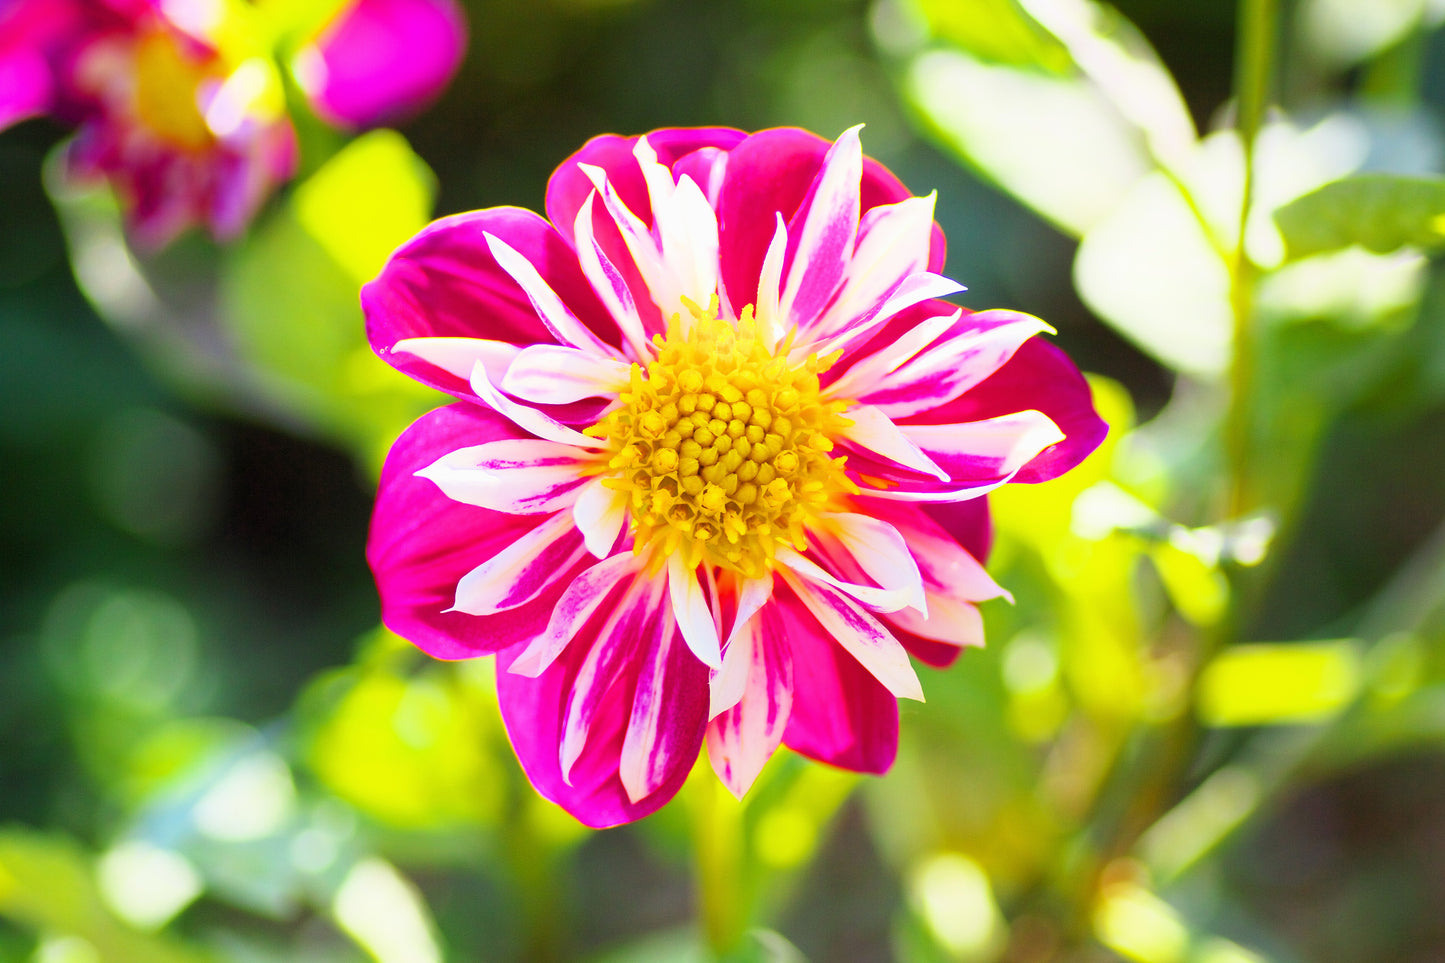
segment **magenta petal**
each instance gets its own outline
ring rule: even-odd
[[[1094,409],[1089,386],[1078,369],[1061,350],[1037,336],[1023,344],[998,371],[951,402],[905,420],[910,424],[940,424],[976,421],[1032,409],[1045,413],[1065,435],[1065,439],[1047,448],[1029,462],[1011,479],[1015,482],[1041,482],[1057,476],[1076,466],[1101,443],[1109,428]]]
[[[550,220],[564,229],[569,229],[594,186],[577,164],[585,164],[601,168],[627,207],[649,226],[652,222],[649,195],[633,150],[638,138],[608,134],[593,138],[556,168],[549,181],[546,198],[546,210]],[[689,172],[706,193],[708,185],[696,177],[704,157],[689,157],[707,148],[729,151],[745,138],[743,132],[728,128],[660,129],[646,135],[661,164],[670,168],[684,158],[689,159],[682,172]]]
[[[619,333],[588,284],[568,243],[537,214],[516,208],[495,208],[439,219],[398,249],[377,278],[362,288],[361,297],[371,345],[384,360],[423,383],[467,398],[472,393],[464,380],[414,356],[390,352],[398,341],[415,337],[468,337],[504,341],[516,344],[556,343],[519,284],[497,264],[484,237],[489,233],[499,237],[528,260],[573,314],[606,342],[619,344]]]
[[[707,672],[674,634],[671,647],[678,655],[678,661],[665,664],[676,706],[669,711],[668,736],[671,769],[658,782],[655,791],[634,803],[629,797],[620,774],[621,755],[644,660],[653,653],[657,639],[647,645],[633,644],[617,662],[610,684],[592,710],[586,744],[564,780],[559,756],[564,720],[584,663],[597,639],[605,614],[596,616],[554,663],[535,679],[508,671],[512,662],[522,651],[521,645],[500,654],[497,676],[499,703],[511,743],[528,778],[538,792],[590,827],[605,828],[643,818],[669,801],[682,786],[701,747],[706,720]],[[647,635],[645,625],[635,625],[634,640]]]
[[[460,579],[537,526],[546,516],[515,516],[463,504],[447,498],[433,482],[414,474],[448,452],[470,444],[520,436],[520,432],[503,418],[477,405],[454,405],[428,413],[411,426],[394,445],[382,472],[367,553],[381,596],[383,624],[437,658],[458,659],[486,654],[531,638],[545,629],[552,607],[570,579],[562,572],[552,587],[527,604],[495,615],[481,617],[450,611]]]
[[[783,741],[789,748],[820,761],[859,772],[884,773],[890,768],[897,752],[898,711],[896,698],[833,639],[791,592],[780,586],[775,604],[782,606],[781,619],[792,656],[794,698]]]
[[[32,51],[19,50],[15,51],[0,51],[0,130],[18,121],[46,112],[49,106],[52,92],[50,71],[43,58]]]
[[[774,211],[781,214],[785,222],[791,219],[805,199],[831,143],[815,134],[794,128],[776,128],[751,135],[730,153],[718,206],[720,217],[720,255],[723,284],[734,307],[755,303],[761,267],[775,227]],[[862,214],[879,205],[897,203],[913,196],[896,177],[874,159],[864,157],[860,194]],[[928,270],[942,271],[946,247],[941,228],[933,225]]]
[[[459,66],[466,48],[466,22],[461,8],[452,0],[354,0],[324,29],[313,45],[302,51],[297,64],[298,77],[321,117],[336,125],[355,128],[389,124],[417,112],[439,96]]]

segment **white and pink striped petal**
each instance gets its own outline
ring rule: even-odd
[[[631,580],[641,571],[644,561],[628,552],[610,557],[586,569],[573,580],[554,607],[545,630],[533,639],[511,665],[509,672],[535,678],[548,668],[562,652],[620,582]]]
[[[802,577],[788,566],[778,572],[821,625],[855,660],[896,697],[924,701],[921,686],[906,651],[901,644],[880,622],[843,592],[821,581]]]
[[[535,598],[581,560],[585,553],[567,512],[559,512],[482,564],[465,574],[458,583],[452,610],[471,615],[489,615],[519,607]]]
[[[575,502],[579,488],[588,481],[582,470],[592,461],[588,453],[572,447],[538,439],[502,439],[449,452],[415,474],[434,482],[451,500],[511,514],[534,514],[554,512]]]
[[[500,383],[502,390],[520,399],[539,404],[565,404],[588,398],[604,396],[615,397],[629,382],[631,367],[629,363],[610,357],[600,357],[592,353],[569,347],[552,345],[534,345],[523,349],[508,367]]]
[[[742,693],[732,705],[712,717],[708,727],[706,742],[710,763],[718,777],[735,797],[741,799],[751,787],[764,766],[780,744],[791,712],[793,693],[792,662],[781,633],[769,638],[762,626],[762,619],[754,619],[735,641]]]

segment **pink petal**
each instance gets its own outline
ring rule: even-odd
[[[478,566],[465,574],[457,583],[453,610],[472,615],[485,616],[517,608],[532,601],[555,585],[584,558],[585,549],[568,512],[558,512]]]
[[[617,337],[615,326],[589,286],[568,243],[536,214],[513,208],[496,208],[452,216],[435,222],[396,250],[378,277],[362,288],[361,297],[371,346],[387,361],[418,380],[452,393],[468,394],[466,383],[446,371],[410,355],[395,357],[392,350],[399,340],[424,337],[464,337],[503,341],[519,345],[555,342],[526,295],[513,278],[497,264],[485,239],[489,233],[503,240],[532,264],[570,312],[611,345]]]
[[[632,350],[631,356],[635,361],[650,357],[648,335],[627,279],[623,272],[608,256],[595,236],[593,209],[597,194],[594,190],[583,204],[574,223],[574,238],[581,268],[595,291],[618,325]],[[635,265],[630,266],[635,274]]]
[[[537,314],[554,338],[563,345],[582,350],[598,358],[616,357],[616,352],[603,343],[597,336],[576,318],[529,260],[499,237],[489,232],[484,232],[484,237],[490,252],[500,267],[521,287]]]
[[[860,219],[860,188],[862,173],[862,155],[858,132],[862,125],[846,130],[829,149],[805,199],[789,222],[790,254],[780,309],[787,322],[805,332],[809,331],[841,282],[854,246]]]
[[[915,558],[914,546],[903,531],[883,519],[864,514],[851,512],[821,513],[818,522],[824,532],[828,557],[835,565],[845,560],[849,565],[842,572],[852,579],[854,569],[884,588],[906,593],[908,606],[926,613],[924,598],[925,583]]]
[[[1025,342],[1000,369],[953,401],[907,419],[911,422],[931,424],[976,421],[1032,408],[1045,414],[1063,433],[1066,439],[1044,450],[1018,471],[1014,482],[1040,482],[1072,469],[1101,443],[1109,428],[1095,411],[1087,382],[1063,352],[1038,337]]]
[[[50,69],[44,58],[35,50],[0,50],[0,130],[24,119],[42,114],[49,109],[52,99],[52,85]],[[0,24],[0,29],[7,28],[9,24]]]
[[[693,684],[697,677],[698,663],[674,630],[670,618],[663,617],[651,651],[645,658],[635,691],[630,718],[619,762],[619,775],[631,801],[636,803],[661,789],[676,772],[689,772],[698,757],[697,720],[706,718],[706,691]]]
[[[651,216],[646,185],[633,153],[638,138],[608,134],[593,138],[556,168],[548,184],[545,210],[553,224],[572,225],[594,186],[577,165],[586,164],[603,170],[625,204],[651,226]],[[670,168],[686,160],[684,167],[674,173],[694,173],[700,160],[693,154],[711,149],[728,152],[747,137],[741,131],[725,128],[670,128],[652,132],[646,135],[660,163]],[[704,155],[709,168],[717,163],[716,155]],[[706,189],[710,185],[694,175],[693,180]],[[613,256],[614,248],[607,247],[609,256]]]
[[[437,658],[460,659],[489,653],[534,636],[545,628],[553,605],[572,574],[558,571],[555,588],[540,593],[533,602],[496,615],[477,617],[450,610],[461,578],[536,528],[546,517],[508,515],[447,499],[435,484],[414,474],[444,453],[464,445],[518,437],[518,431],[498,415],[475,405],[458,404],[426,414],[404,433],[391,450],[381,476],[367,552],[381,598],[383,623]]]
[[[579,687],[580,669],[593,648],[601,644],[595,618],[573,641],[560,658],[535,679],[507,671],[518,649],[502,653],[497,678],[499,703],[510,740],[528,779],[541,795],[558,804],[587,826],[602,828],[641,819],[670,800],[684,782],[701,746],[706,722],[706,668],[689,656],[681,662],[672,686],[672,697],[694,714],[686,726],[675,726],[672,731],[681,735],[671,756],[688,762],[673,769],[651,795],[634,804],[620,778],[620,758],[642,660],[651,650],[639,651],[639,642],[655,624],[640,618],[621,646],[631,656],[617,661],[617,671],[592,714],[584,749],[572,762],[567,779],[563,780],[559,748],[563,741],[563,720]]]
[[[469,504],[511,514],[551,513],[574,504],[579,488],[589,480],[585,470],[593,460],[575,448],[537,439],[502,439],[448,453],[416,474],[434,482],[449,498]]]
[[[829,635],[801,602],[790,595],[778,599],[779,637],[786,638],[793,669],[793,702],[782,742],[794,750],[825,763],[860,772],[885,773],[896,756],[898,735],[898,700]]]
[[[320,115],[334,125],[354,128],[388,125],[417,112],[439,96],[460,65],[466,46],[466,22],[461,8],[452,0],[352,0],[315,40],[297,56],[296,78]]]
[[[852,423],[837,436],[852,447],[860,449],[872,455],[891,461],[920,473],[932,475],[942,481],[949,481],[949,473],[935,463],[883,412],[871,406],[865,405],[848,409],[844,416]]]
[[[893,418],[903,418],[936,408],[953,400],[983,381],[1004,365],[1029,338],[1052,329],[1044,322],[1032,316],[1013,311],[985,311],[962,317],[942,336],[890,372],[858,371],[867,362],[862,362],[849,372],[858,383],[855,396],[861,402],[874,405]],[[862,384],[866,376],[872,384]]]
[[[793,700],[793,673],[786,632],[776,611],[770,611],[752,623],[736,641],[745,673],[744,693],[738,702],[712,719],[708,727],[706,742],[710,761],[719,778],[738,799],[743,797],[781,742],[790,716]]]
[[[923,700],[921,687],[906,652],[894,637],[870,614],[842,592],[821,581],[807,580],[796,575],[787,567],[778,572],[823,628],[854,658],[896,697]]]
[[[902,425],[903,434],[946,471],[953,484],[972,486],[1009,479],[1042,451],[1064,439],[1064,435],[1048,417],[1040,412],[1029,410],[981,421],[955,424]]]
[[[544,632],[533,639],[511,664],[509,671],[535,678],[549,667],[604,602],[615,597],[616,590],[621,588],[625,591],[642,567],[642,563],[637,556],[626,553],[609,557],[585,570],[572,581],[555,606]]]
[[[773,213],[780,213],[785,222],[791,220],[802,204],[831,144],[818,136],[795,128],[776,128],[751,135],[730,152],[719,199],[722,281],[734,310],[756,302],[761,267],[773,233]],[[897,203],[912,195],[889,171],[867,156],[863,159],[859,210],[864,213],[880,205]],[[934,225],[927,269],[936,272],[943,268],[945,248],[942,232]]]

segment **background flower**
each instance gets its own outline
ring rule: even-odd
[[[274,55],[287,21],[251,4],[179,0],[9,0],[0,11],[0,90],[0,125],[47,112],[79,131],[67,155],[70,170],[80,178],[108,178],[121,198],[133,238],[144,248],[159,248],[191,225],[204,224],[217,239],[232,239],[248,225],[261,203],[297,170],[297,145]],[[465,23],[453,0],[354,0],[339,5],[297,56],[298,76],[315,109],[331,122],[348,128],[404,119],[435,98],[458,67],[465,47]]]

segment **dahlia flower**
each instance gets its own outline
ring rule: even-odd
[[[286,111],[283,85],[270,48],[272,30],[253,5],[222,0],[0,0],[0,128],[30,116],[47,113],[79,129],[65,157],[77,177],[107,177],[122,201],[133,238],[143,247],[160,247],[191,225],[204,224],[220,240],[239,234],[274,188],[291,177],[296,167],[296,138]],[[460,61],[466,34],[455,0],[349,0],[296,55],[294,70],[315,111],[334,125],[353,128],[388,121],[422,106],[441,90]]]
[[[399,248],[361,295],[373,348],[398,369],[459,399],[421,418],[397,440],[383,470],[368,547],[387,626],[439,659],[498,654],[498,698],[511,741],[533,786],[586,824],[605,827],[643,817],[675,795],[704,746],[720,780],[742,797],[778,745],[856,771],[885,772],[896,754],[899,698],[923,699],[910,656],[940,667],[983,638],[976,602],[1004,594],[979,564],[989,541],[985,493],[1009,481],[1041,481],[1071,468],[1106,433],[1078,369],[1039,336],[1046,323],[1013,311],[970,312],[938,299],[963,289],[941,275],[945,240],[933,220],[934,196],[913,197],[885,168],[862,155],[856,127],[831,144],[801,130],[664,129],[642,137],[596,137],[555,171],[546,194],[547,219],[514,207],[444,217]]]

